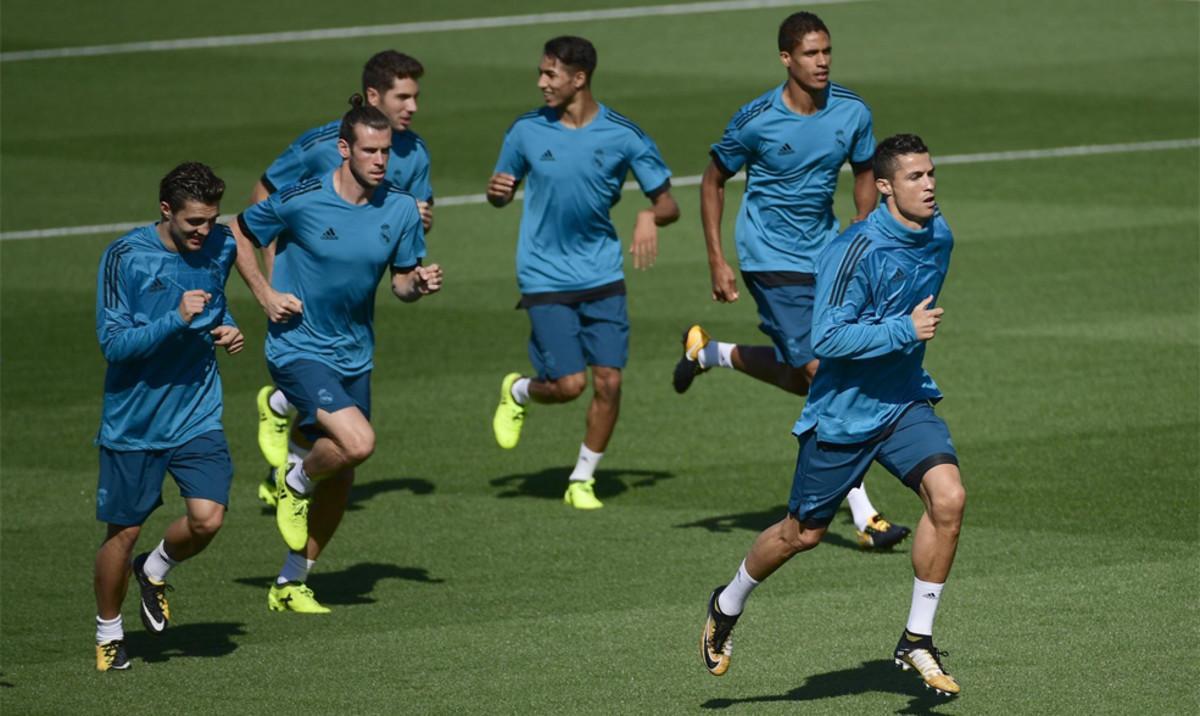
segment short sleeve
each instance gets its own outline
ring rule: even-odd
[[[632,155],[630,159],[630,167],[637,181],[642,192],[652,199],[669,189],[671,173],[664,161],[658,148],[653,140],[647,134],[634,137],[632,144]]]
[[[873,130],[873,123],[870,110],[864,105],[859,117],[849,157],[852,164],[860,165],[872,160],[876,146]]]
[[[519,125],[514,124],[505,135],[495,169],[495,173],[504,173],[512,175],[519,180],[523,179],[528,172],[529,166],[521,146]]]
[[[731,175],[741,170],[750,159],[752,154],[751,150],[747,144],[747,129],[743,110],[736,113],[727,126],[720,140],[711,146],[710,155],[724,173]]]
[[[426,254],[426,250],[424,230],[419,212],[414,201],[409,217],[406,221],[401,235],[394,252],[391,263],[394,268],[401,269],[410,269],[419,265]]]
[[[273,194],[266,199],[247,208],[237,218],[238,225],[242,232],[256,244],[261,247],[269,245],[287,226],[281,214],[282,205],[278,194]]]

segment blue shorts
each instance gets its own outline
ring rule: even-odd
[[[117,451],[101,446],[99,453],[99,474],[96,515],[99,521],[122,526],[141,525],[162,502],[162,483],[167,472],[173,476],[182,497],[205,499],[227,506],[233,475],[233,467],[223,430],[215,430],[198,436],[178,447],[159,450]]]
[[[589,366],[610,367],[620,369],[626,365],[628,357],[629,327],[625,295],[618,295],[597,300],[566,304],[551,303],[531,306],[527,308],[531,324],[531,334],[528,347],[530,360],[540,378],[552,380],[583,371]]]
[[[936,415],[928,402],[912,404],[879,438],[855,445],[836,445],[818,441],[815,429],[798,436],[799,450],[788,506],[789,512],[803,523],[828,524],[848,492],[861,483],[872,462],[876,461],[914,491],[918,490],[923,476],[929,469],[942,464],[959,464],[946,424]]]
[[[324,434],[317,424],[316,414],[319,409],[331,413],[349,407],[357,407],[369,421],[371,413],[370,371],[354,376],[345,376],[325,364],[315,361],[301,359],[279,366],[268,364],[268,368],[275,385],[296,409],[298,414],[296,424],[304,435],[312,441]]]
[[[743,272],[743,279],[755,300],[760,321],[759,329],[770,337],[775,347],[777,360],[795,368],[801,368],[815,359],[811,343],[811,333],[815,292],[815,283],[787,283],[774,285],[763,279],[764,274],[757,275],[753,272]]]

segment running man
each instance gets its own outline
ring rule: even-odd
[[[114,241],[103,254],[97,281],[96,331],[107,366],[101,424],[96,441],[100,451],[96,517],[107,525],[106,536],[96,555],[94,574],[96,603],[96,666],[99,671],[124,670],[131,666],[125,649],[121,609],[131,571],[140,586],[140,618],[148,633],[161,634],[170,622],[166,577],[173,567],[204,550],[222,526],[234,471],[222,425],[222,389],[214,347],[236,354],[245,342],[227,308],[224,287],[236,256],[236,245],[228,228],[216,223],[225,184],[203,163],[183,163],[166,175],[160,182],[160,221],[134,230]],[[168,471],[173,477],[185,502],[186,514],[169,524],[157,547],[130,560],[144,522],[162,502],[162,483]]]
[[[391,185],[411,194],[417,199],[425,232],[431,231],[433,220],[433,191],[430,181],[430,156],[425,143],[411,128],[418,106],[420,92],[419,81],[425,72],[421,62],[410,56],[391,49],[374,54],[366,63],[362,72],[362,94],[367,104],[376,107],[386,115],[392,128],[392,142],[386,177]],[[343,161],[338,149],[340,118],[302,134],[266,170],[252,192],[251,203],[261,202],[280,188],[325,175],[340,166]],[[291,407],[283,393],[272,386],[265,386],[259,392],[256,400],[259,417],[259,445],[267,462],[274,468],[285,464],[288,452],[287,439]],[[271,507],[276,502],[273,469],[258,487],[258,498]],[[263,248],[265,274],[269,281],[276,253],[276,244],[271,244]]]
[[[721,233],[725,183],[739,170],[746,168],[747,184],[735,227],[735,240],[742,277],[757,305],[761,330],[771,338],[773,346],[738,345],[713,341],[702,327],[694,324],[683,334],[684,351],[674,370],[673,382],[676,392],[686,392],[697,375],[713,367],[731,368],[795,394],[805,396],[818,364],[810,341],[816,256],[840,231],[832,209],[840,168],[849,160],[854,174],[855,223],[862,220],[878,204],[870,158],[875,148],[870,108],[855,93],[829,80],[832,49],[828,27],[814,14],[800,11],[785,18],[778,31],[778,49],[787,77],[783,84],[753,100],[734,114],[721,140],[710,148],[712,160],[701,178],[701,213],[710,267],[713,300],[730,304],[739,299],[735,276],[723,253]],[[861,548],[889,549],[909,535],[909,528],[888,522],[875,509],[862,486],[847,495]]]
[[[760,533],[729,585],[718,587],[710,597],[700,647],[706,668],[718,677],[729,669],[732,651],[731,633],[752,590],[796,554],[817,547],[844,495],[860,482],[874,460],[917,493],[926,507],[917,528],[912,551],[914,578],[909,617],[892,656],[906,670],[915,669],[928,687],[944,695],[956,695],[961,687],[945,670],[931,634],[939,599],[954,559],[966,499],[955,450],[946,425],[933,411],[942,394],[922,365],[927,342],[935,337],[944,309],[934,306],[947,272],[954,238],[935,201],[934,165],[921,138],[903,133],[882,141],[874,154],[874,174],[885,203],[835,239],[820,255],[817,266],[813,346],[821,361],[809,398],[793,430],[800,444],[786,518]]]
[[[606,449],[618,418],[622,372],[627,360],[629,327],[620,241],[610,219],[609,210],[620,200],[623,181],[630,170],[652,205],[638,213],[630,251],[637,269],[652,267],[657,253],[658,229],[679,219],[679,208],[670,193],[670,174],[654,142],[632,121],[593,99],[590,83],[598,60],[594,46],[583,38],[562,35],[545,43],[537,80],[546,106],[519,116],[505,136],[496,168],[487,188],[488,201],[499,208],[511,202],[520,182],[528,178],[517,250],[517,280],[521,296],[519,306],[527,311],[532,327],[528,350],[536,375],[507,374],[492,424],[498,445],[509,450],[517,445],[529,401],[547,404],[571,402],[584,393],[590,365],[594,392],[587,414],[586,431],[563,501],[579,510],[603,507],[594,494],[594,471]]]
[[[393,130],[386,115],[357,96],[340,125],[338,145],[343,162],[336,170],[285,188],[240,214],[233,229],[238,243],[238,270],[269,318],[266,358],[274,383],[298,412],[289,456],[275,472],[277,525],[289,549],[276,582],[269,590],[268,607],[273,611],[328,613],[305,584],[309,571],[335,532],[344,514],[356,467],[372,455],[377,441],[371,425],[370,381],[374,349],[373,319],[375,291],[385,270],[391,269],[391,291],[401,301],[412,302],[441,289],[443,271],[435,264],[424,268],[424,233],[417,198],[386,180]],[[259,269],[256,248],[269,245],[278,238],[283,242],[269,283]]]

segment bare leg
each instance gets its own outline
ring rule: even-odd
[[[799,553],[816,547],[827,530],[827,525],[803,525],[789,513],[784,519],[763,531],[756,539],[745,559],[747,573],[757,582],[763,581],[794,556]]]
[[[807,395],[812,379],[816,372],[818,361],[812,360],[802,368],[795,368],[777,360],[774,347],[768,346],[754,346],[736,345],[731,354],[731,361],[735,369],[759,380],[778,387],[786,391],[799,395]]]
[[[333,413],[317,410],[317,421],[324,434],[315,441],[308,455],[304,460],[304,471],[315,480],[334,475],[345,469],[356,467],[370,457],[375,448],[375,433],[365,415],[356,407],[347,407]]]
[[[354,468],[346,468],[338,473],[317,483],[309,511],[309,537],[304,556],[311,560],[317,559],[338,528],[343,517],[348,501],[355,474]]]
[[[130,560],[141,529],[141,525],[125,526],[108,524],[106,537],[96,555],[94,571],[94,588],[97,604],[97,613],[100,618],[110,621],[120,615],[120,607],[126,595],[130,573]]]
[[[957,466],[946,464],[931,468],[923,477],[919,493],[926,507],[917,528],[912,549],[912,562],[915,576],[924,582],[945,583],[954,560],[965,506],[966,495]]]
[[[586,372],[582,371],[551,380],[531,379],[529,388],[530,396],[536,403],[551,404],[570,402],[576,399],[585,391],[587,383]]]
[[[223,524],[225,507],[219,503],[205,499],[187,498],[185,502],[188,513],[172,522],[165,531],[163,540],[166,553],[173,561],[183,561],[201,552],[212,540]]]
[[[622,373],[620,369],[610,367],[592,366],[594,394],[587,413],[587,425],[584,443],[589,449],[600,453],[604,452],[614,430],[619,415]]]

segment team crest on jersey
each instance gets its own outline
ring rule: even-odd
[[[835,139],[840,147],[844,149],[847,145],[844,134],[844,130],[838,129],[835,133]]]
[[[604,161],[605,157],[603,148],[599,148],[594,151],[593,158],[594,165],[598,168],[604,168]]]
[[[381,242],[387,244],[390,240],[390,224],[385,223],[380,226],[380,238]]]

